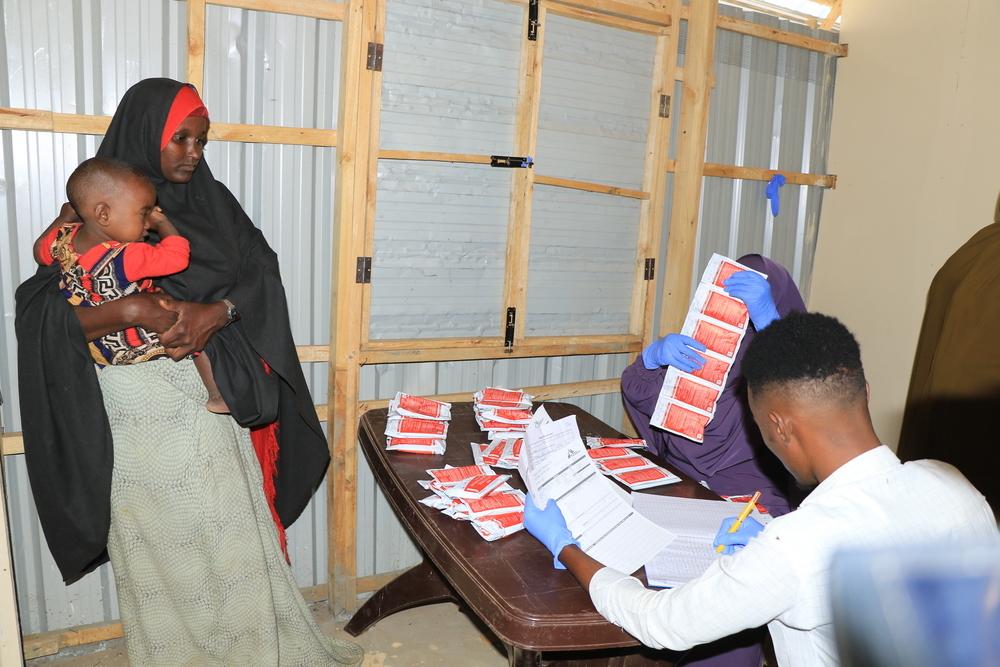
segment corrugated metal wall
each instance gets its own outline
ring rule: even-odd
[[[477,166],[383,160],[379,167],[371,326],[373,338],[498,334],[510,173]],[[511,152],[522,7],[494,0],[388,0],[381,144],[385,148],[507,154]],[[184,77],[186,54],[186,3],[173,0],[0,0],[3,24],[0,51],[0,105],[110,115],[127,87],[144,76]],[[651,38],[550,15],[547,27],[538,173],[637,187],[639,183],[652,52]],[[336,126],[341,26],[336,23],[209,6],[207,21],[205,96],[214,120],[328,128]],[[539,186],[535,199],[528,328],[530,334],[623,332],[626,326],[638,209],[633,200]],[[324,344],[328,339],[335,149],[212,142],[205,157],[219,179],[227,183],[280,254],[297,343]],[[736,125],[744,124],[743,141],[776,145],[781,168],[823,171],[833,76],[833,59],[721,32],[714,107],[740,104],[742,89],[766,91],[749,99],[744,116],[713,112],[708,160],[731,163],[736,157]],[[9,430],[18,430],[12,291],[33,269],[30,244],[57,212],[71,168],[95,151],[100,138],[3,130],[0,184],[0,293],[4,316],[0,332],[4,421]],[[113,581],[107,566],[68,588],[62,584],[36,521],[22,456],[5,457],[22,622],[27,633],[114,619],[117,615]],[[363,368],[362,399],[387,398],[400,389],[420,393],[472,390],[490,384],[520,386],[614,377],[629,363],[628,355],[384,365]],[[821,191],[793,200],[786,185],[782,212],[772,226],[763,214],[762,184],[746,182],[734,198],[731,180],[707,179],[701,257],[716,247],[725,252],[765,248],[763,232],[771,225],[772,248],[780,261],[799,262],[797,276],[808,281]],[[358,505],[358,572],[360,576],[399,569],[419,559],[361,460]],[[294,574],[302,587],[322,583],[326,576],[326,496],[323,488],[290,533]],[[624,417],[617,394],[574,400],[613,425]],[[317,404],[326,402],[326,364],[305,366]],[[743,164],[768,167],[772,153],[746,145]],[[736,51],[722,48],[725,38],[742,44]],[[457,291],[460,300],[442,303],[441,296]],[[749,70],[747,86],[738,85],[744,69]]]

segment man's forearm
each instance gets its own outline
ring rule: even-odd
[[[569,545],[563,548],[559,555],[559,559],[581,584],[585,589],[589,590],[590,583],[595,573],[604,567],[601,563],[597,561],[585,553],[577,545]]]

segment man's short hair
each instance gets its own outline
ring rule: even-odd
[[[148,180],[144,173],[136,167],[119,159],[106,157],[95,157],[83,161],[73,172],[67,182],[66,191],[68,200],[82,219],[85,212],[82,208],[85,198],[96,190],[100,190],[99,196],[106,196],[114,192],[109,192],[111,188],[115,188],[128,179],[135,178]]]
[[[849,402],[866,399],[866,384],[858,342],[847,328],[835,318],[818,313],[793,312],[771,324],[753,338],[749,345],[742,363],[742,371],[750,389],[757,395],[776,390],[791,390],[797,395],[813,399],[825,399]]]

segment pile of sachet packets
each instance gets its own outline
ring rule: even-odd
[[[493,541],[521,530],[523,525],[525,494],[509,485],[510,474],[497,474],[486,464],[426,470],[431,480],[419,480],[420,486],[433,492],[432,496],[419,500],[424,504],[441,511],[454,519],[470,521],[478,534],[488,541]]]
[[[387,439],[387,450],[414,453],[443,455],[446,450],[446,438],[451,415],[451,404],[398,392],[389,404],[388,419],[385,432]]]
[[[589,455],[595,462],[602,473],[611,477],[633,490],[643,489],[680,482],[680,478],[646,458],[630,451],[634,448],[644,449],[647,443],[642,439],[617,439],[588,436],[586,440]]]
[[[474,410],[477,423],[481,429],[487,432],[489,443],[470,443],[474,461],[478,464],[490,465],[502,468],[515,469],[519,459],[525,431],[532,418],[532,396],[521,391],[494,387],[488,387],[474,394]]]

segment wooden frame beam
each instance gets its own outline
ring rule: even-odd
[[[781,43],[838,57],[844,57],[848,55],[848,45],[829,42],[824,40],[745,21],[726,16],[719,15],[717,19],[718,28],[725,30]]]
[[[209,131],[209,139],[218,141],[335,147],[337,143],[337,132],[333,129],[305,128],[279,126],[213,122]],[[98,135],[104,135],[112,117],[80,114],[69,114],[40,110],[6,107],[0,107],[0,129],[4,129]]]
[[[208,4],[265,12],[280,13],[319,19],[342,21],[344,18],[346,3],[323,0],[207,0]]]
[[[836,189],[837,175],[814,174],[756,167],[751,167],[714,163],[705,163],[703,173],[706,176],[748,180],[769,181],[774,175],[779,173],[785,176],[787,184],[815,186],[831,189]],[[666,172],[674,172],[676,168],[676,160],[667,160]]]
[[[714,68],[714,50],[718,4],[714,0],[693,3],[689,8],[685,72],[674,181],[674,192],[668,237],[660,327],[660,334],[680,329],[688,308],[699,219],[701,189],[704,168],[710,98],[710,75]]]
[[[513,337],[515,348],[523,342],[525,329],[531,217],[535,177],[534,169],[515,169],[512,174],[512,181],[505,261],[505,272],[502,303],[498,321],[498,331],[504,331],[508,308],[514,308],[517,314]],[[539,110],[547,5],[541,2],[538,11],[538,27],[535,41],[522,38],[518,82],[518,95],[515,120],[514,151],[517,155],[536,155]],[[529,15],[527,5],[523,11],[522,36],[527,34]]]
[[[364,325],[357,316],[364,312],[365,290],[355,280],[355,258],[364,254],[374,206],[378,148],[378,117],[380,110],[381,72],[366,68],[368,43],[382,43],[384,38],[385,0],[350,0],[346,11],[342,55],[339,120],[338,174],[336,180],[333,252],[335,270],[331,274],[331,335],[333,348],[330,361],[328,394],[331,408],[328,432],[331,460],[328,484],[328,602],[334,614],[353,611],[357,606],[356,534],[357,530],[357,452],[358,402],[360,368],[358,357]]]

